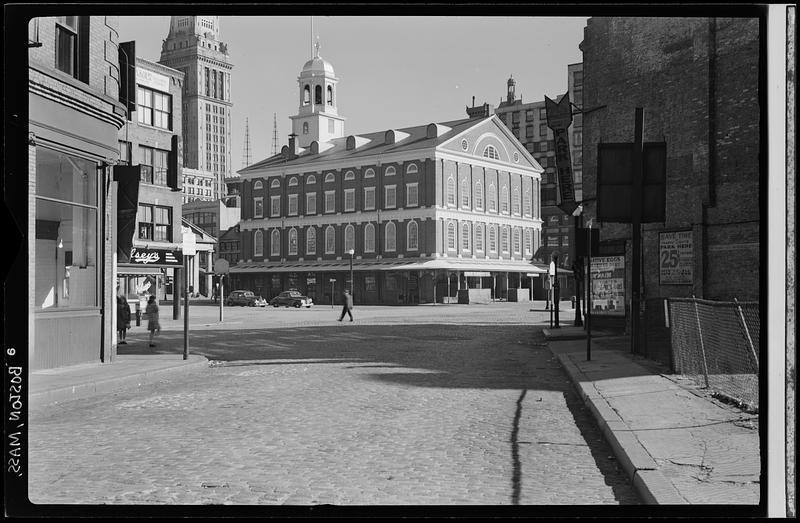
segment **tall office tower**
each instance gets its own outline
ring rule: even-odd
[[[211,172],[214,176],[216,198],[223,198],[226,194],[225,178],[232,174],[231,157],[231,71],[233,67],[229,60],[227,45],[219,40],[219,16],[172,16],[169,33],[163,44],[159,63],[183,72],[185,76],[183,87],[183,165],[188,168]]]
[[[249,119],[246,118],[245,136],[244,140],[243,151],[242,166],[243,168],[248,166],[252,163],[251,154],[250,144],[249,125]]]

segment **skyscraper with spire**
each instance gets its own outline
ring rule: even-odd
[[[186,75],[183,86],[183,165],[188,168],[213,173],[215,182],[214,190],[218,199],[226,195],[225,179],[232,175],[231,148],[232,107],[231,98],[231,73],[233,66],[229,59],[227,45],[219,40],[219,16],[171,16],[169,33],[163,43],[159,63],[181,71]]]

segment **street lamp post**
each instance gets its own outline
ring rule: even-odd
[[[352,298],[353,296],[354,289],[353,268],[353,261],[354,249],[350,249],[348,252],[350,256],[350,294]]]
[[[559,254],[555,251],[552,255],[554,265],[553,288],[553,300],[554,322],[555,320],[554,328],[560,328],[559,321],[560,297],[560,284],[558,278],[557,270],[558,264],[558,258]]]

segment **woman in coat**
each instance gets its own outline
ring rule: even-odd
[[[153,342],[154,336],[158,331],[160,334],[159,309],[155,296],[150,296],[145,310],[148,320],[148,330],[150,331],[149,340],[149,347],[156,347]]]
[[[126,339],[126,332],[130,327],[131,311],[130,306],[126,298],[121,295],[117,295],[117,327],[119,344],[127,344]]]

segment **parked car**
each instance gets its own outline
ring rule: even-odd
[[[254,306],[265,307],[267,304],[266,300],[260,296],[256,296],[252,291],[240,290],[235,290],[230,293],[225,302],[229,306],[237,305],[242,306],[248,306],[252,307]]]
[[[282,306],[299,308],[302,307],[310,308],[313,304],[313,300],[297,291],[284,291],[270,300],[269,304],[275,307]]]

